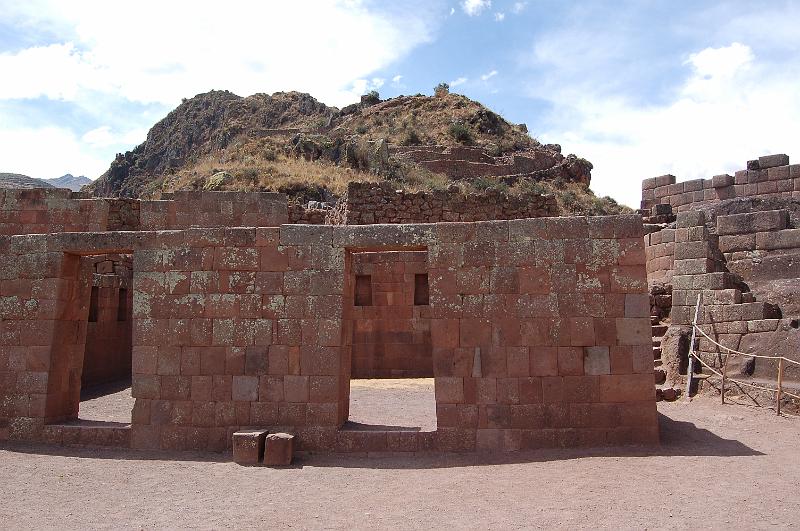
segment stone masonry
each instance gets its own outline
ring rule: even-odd
[[[248,426],[293,434],[298,450],[357,452],[511,450],[537,447],[653,443],[658,440],[642,221],[638,216],[547,218],[467,223],[352,226],[288,225],[285,198],[266,194],[251,196],[188,192],[169,201],[140,203],[140,231],[56,232],[0,236],[0,437],[65,444],[88,444],[215,451],[231,448],[232,432]],[[365,252],[424,252],[429,285],[430,337],[438,425],[436,432],[346,430],[353,363],[358,255]],[[131,427],[92,428],[68,423],[77,416],[84,355],[91,283],[82,279],[81,256],[127,254],[133,255],[132,369],[134,405]]]

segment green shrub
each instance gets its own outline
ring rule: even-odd
[[[409,129],[405,134],[401,141],[401,145],[409,146],[416,145],[421,145],[422,141],[418,134],[414,129]]]
[[[462,123],[455,122],[450,125],[448,131],[451,136],[458,142],[464,144],[471,144],[473,140],[471,131]]]

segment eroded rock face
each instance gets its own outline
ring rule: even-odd
[[[666,382],[671,385],[675,385],[681,382],[687,371],[691,332],[690,327],[670,326],[663,338],[661,343],[662,353],[662,367],[666,374]]]

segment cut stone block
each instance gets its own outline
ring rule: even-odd
[[[727,235],[737,235],[772,231],[786,229],[788,226],[788,211],[784,210],[772,210],[768,211],[755,212],[723,216],[717,217],[717,232],[720,236]]]
[[[760,169],[765,169],[780,166],[784,166],[789,164],[789,159],[788,155],[784,154],[775,154],[759,157],[758,164]]]
[[[265,439],[269,430],[253,429],[236,431],[233,435],[233,458],[236,463],[242,465],[255,465],[260,463],[264,455],[265,449]]]
[[[266,436],[263,464],[271,466],[287,466],[291,464],[293,456],[293,447],[294,435],[283,433],[274,433]]]

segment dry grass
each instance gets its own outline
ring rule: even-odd
[[[273,139],[264,139],[256,141],[251,141],[244,145],[233,145],[220,154],[206,156],[186,165],[185,169],[151,182],[145,195],[155,197],[163,193],[184,189],[203,189],[207,184],[209,177],[219,172],[226,172],[232,176],[230,180],[212,189],[219,190],[256,191],[315,190],[326,189],[336,195],[341,195],[346,191],[348,183],[352,181],[380,181],[379,177],[373,174],[338,165],[326,160],[309,161],[282,153],[279,145]]]

